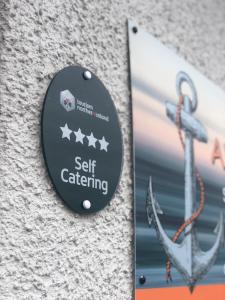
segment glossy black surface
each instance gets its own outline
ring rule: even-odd
[[[108,92],[100,80],[92,73],[92,78],[88,80],[84,79],[83,74],[86,69],[78,66],[71,66],[65,68],[56,74],[49,86],[44,103],[42,115],[42,144],[44,156],[49,175],[58,194],[70,208],[79,213],[91,213],[99,211],[106,206],[113,196],[117,187],[120,177],[122,162],[122,152],[123,154],[121,131],[116,110],[112,100]],[[64,97],[61,104],[60,99],[61,91],[69,91],[75,98],[75,103],[66,103],[68,97]],[[91,208],[88,210],[83,209],[82,202],[87,199],[91,201]],[[78,132],[79,129],[84,136],[79,143],[74,132]],[[92,146],[91,146],[87,137],[92,133],[95,139]],[[65,137],[62,131],[68,128],[70,133]],[[99,140],[108,143],[101,146]],[[81,162],[83,165],[83,169],[79,170]],[[71,175],[70,182],[64,182],[69,180],[70,174],[75,174]],[[77,171],[80,176],[76,175]],[[83,185],[81,183],[81,177]]]

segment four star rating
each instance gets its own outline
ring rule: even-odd
[[[66,138],[67,139],[70,141],[71,133],[73,132],[75,136],[76,142],[77,143],[85,144],[84,143],[85,136],[88,141],[88,146],[91,147],[96,148],[96,143],[97,141],[100,145],[100,150],[103,151],[108,151],[109,142],[106,141],[104,136],[100,139],[95,138],[92,131],[90,135],[87,135],[83,134],[80,128],[76,131],[71,131],[73,130],[69,129],[67,123],[63,126],[65,127],[60,127],[60,128],[62,132],[62,139]]]

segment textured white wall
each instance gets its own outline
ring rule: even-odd
[[[0,169],[1,173],[0,194],[0,299],[61,299],[88,300],[131,300],[133,291],[132,272],[132,238],[133,234],[132,199],[131,116],[128,77],[128,56],[126,18],[133,19],[168,46],[184,57],[208,77],[225,89],[225,2],[221,0],[193,0],[189,1],[149,0],[94,0],[0,0],[0,97],[1,109],[0,132]],[[54,192],[43,162],[40,144],[40,117],[44,95],[51,79],[56,71],[70,64],[81,64],[96,73],[109,90],[117,108],[122,126],[124,146],[124,164],[120,186],[110,206],[94,216],[82,217],[68,210]]]

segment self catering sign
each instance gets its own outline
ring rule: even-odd
[[[134,177],[135,189],[135,240],[136,246],[135,275],[136,279],[135,294],[136,300],[160,299],[187,300],[210,300],[215,297],[219,300],[225,299],[225,262],[224,237],[225,181],[224,147],[225,125],[225,93],[186,62],[164,46],[152,36],[139,28],[134,22],[129,22],[129,35],[132,99],[133,108],[135,169]]]
[[[122,162],[122,141],[121,132],[115,107],[108,92],[102,83],[95,75],[81,67],[75,66],[70,66],[60,71],[53,79],[49,87],[45,98],[42,116],[42,141],[44,157],[50,177],[57,192],[70,208],[79,213],[88,213],[95,212],[105,207],[113,196],[119,181]]]

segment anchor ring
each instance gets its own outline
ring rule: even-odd
[[[191,90],[192,94],[192,98],[191,101],[192,105],[191,109],[193,113],[197,108],[198,103],[197,98],[197,92],[194,84],[192,80],[186,72],[181,71],[177,74],[176,79],[176,88],[178,96],[183,96],[181,88],[183,83],[186,82],[189,86]]]

